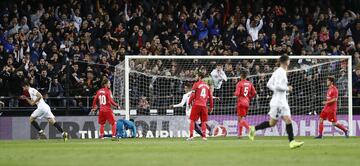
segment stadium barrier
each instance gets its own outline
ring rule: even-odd
[[[188,123],[185,116],[134,116],[135,123],[138,130],[138,136],[141,137],[151,138],[170,137],[188,137]],[[91,139],[98,138],[98,131],[99,127],[96,116],[59,116],[57,119],[59,123],[69,134],[72,139]],[[36,130],[28,124],[28,117],[0,117],[0,139],[37,139],[38,137]],[[231,115],[215,116],[210,115],[208,124],[209,124],[213,131],[216,130],[217,136],[236,136],[237,132],[237,121],[236,117]],[[293,124],[295,136],[315,136],[317,132],[318,116],[300,115],[294,115],[293,118],[294,123]],[[282,121],[276,127],[267,129],[262,131],[258,131],[257,135],[266,136],[282,136],[286,135],[285,125]],[[44,128],[48,138],[52,139],[61,138],[61,134],[52,126],[48,124],[44,119],[38,122],[42,128]],[[324,136],[341,136],[342,132],[334,128],[329,122],[325,122],[324,131]],[[360,115],[353,115],[353,134],[356,136],[360,136]],[[253,119],[264,120],[268,119],[268,115],[251,115],[246,118],[250,121]],[[339,115],[337,119],[346,126],[348,126],[347,115]],[[110,132],[109,126],[107,126],[106,131]],[[123,118],[123,116],[117,116],[117,118]]]

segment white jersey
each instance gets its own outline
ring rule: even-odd
[[[174,108],[181,107],[183,107],[186,103],[186,110],[185,108],[187,118],[188,117],[190,116],[191,107],[192,106],[188,105],[190,97],[192,93],[192,91],[189,92],[183,95],[181,102],[179,104],[173,105]]]
[[[31,100],[34,101],[38,98],[37,97],[36,94],[39,93],[36,89],[32,88],[29,88],[28,92],[29,92]],[[47,105],[43,99],[42,97],[38,102],[38,103],[35,104],[39,107],[41,105]]]
[[[211,72],[211,76],[213,80],[215,90],[216,89],[220,89],[223,82],[224,81],[226,82],[227,81],[227,77],[224,71],[222,69],[219,73],[217,69],[215,69]]]
[[[286,96],[287,91],[289,90],[288,87],[288,81],[287,77],[286,72],[283,68],[279,67],[272,75],[267,84],[267,86],[270,90],[274,91],[273,92],[272,98],[270,102],[270,107],[274,106],[281,107],[289,107],[288,104]]]
[[[51,118],[55,118],[55,117],[51,111],[51,110],[48,104],[47,105],[42,97],[36,104],[37,105],[37,109],[31,114],[31,117],[39,119],[45,118],[47,119]],[[34,101],[38,98],[37,97],[36,94],[39,93],[36,89],[32,88],[29,88],[29,92],[31,100]]]

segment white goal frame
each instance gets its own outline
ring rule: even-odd
[[[281,56],[161,56],[157,55],[157,56],[130,55],[126,55],[124,60],[125,78],[125,118],[128,119],[130,118],[130,97],[129,88],[130,90],[129,83],[130,83],[129,78],[130,68],[129,64],[130,60],[135,59],[212,59],[217,60],[221,59],[225,60],[230,59],[277,59]],[[348,119],[349,135],[353,137],[353,121],[352,98],[352,56],[324,56],[314,55],[310,55],[308,56],[289,56],[291,60],[292,59],[347,59],[348,61],[347,71],[348,81],[348,98],[349,96],[348,105]]]

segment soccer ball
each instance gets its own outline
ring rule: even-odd
[[[213,134],[215,137],[220,137],[221,136],[225,137],[227,134],[227,130],[224,126],[220,125],[218,127],[217,125],[214,129]]]

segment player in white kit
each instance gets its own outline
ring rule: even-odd
[[[40,136],[45,136],[44,132],[40,127],[36,120],[37,119],[39,119],[46,118],[50,124],[52,124],[58,131],[62,133],[63,140],[66,142],[68,139],[68,133],[64,131],[63,130],[57,122],[56,123],[55,117],[51,111],[50,107],[49,106],[44,100],[41,94],[35,89],[31,87],[30,86],[28,82],[24,82],[22,86],[23,90],[28,91],[30,95],[30,99],[25,96],[23,96],[19,98],[24,99],[31,105],[37,105],[37,109],[32,113],[29,119],[29,123],[30,122],[32,126],[38,130]]]
[[[175,105],[170,106],[173,108],[177,108],[182,107],[185,105],[186,105],[185,111],[186,113],[186,117],[189,124],[190,122],[190,120],[191,106],[187,104],[189,103],[188,101],[192,93],[191,88],[193,87],[189,84],[185,84],[184,88],[185,92],[185,93],[182,98],[181,102]],[[202,137],[201,124],[195,123],[195,129],[196,133],[198,133]],[[211,130],[209,126],[207,126],[207,127],[211,134]]]
[[[286,98],[287,92],[292,92],[292,86],[288,86],[287,72],[290,61],[289,56],[284,55],[279,58],[280,66],[272,75],[267,84],[267,86],[273,93],[270,103],[270,109],[269,113],[270,119],[269,121],[265,121],[257,126],[251,126],[250,128],[249,139],[254,140],[255,133],[257,130],[261,130],[266,128],[275,126],[279,119],[283,119],[286,124],[286,129],[288,137],[290,143],[289,145],[291,149],[297,148],[302,146],[304,142],[298,142],[294,140],[294,137],[291,117],[290,108],[288,104],[287,97]]]

